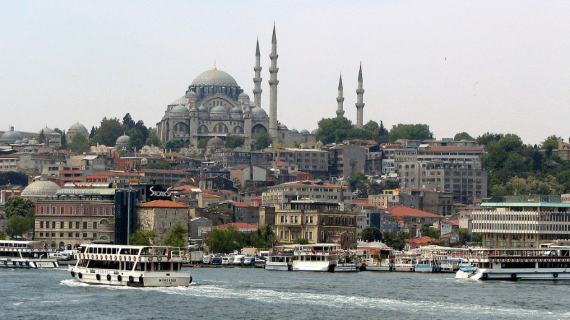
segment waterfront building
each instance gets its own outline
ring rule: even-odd
[[[347,187],[328,183],[318,180],[313,180],[311,181],[300,181],[285,183],[279,185],[268,187],[268,190],[262,194],[263,206],[273,206],[277,207],[294,200],[307,200],[333,202],[339,203],[350,202],[356,197],[350,193]]]
[[[529,196],[506,196],[504,202],[483,202],[479,210],[473,210],[471,214],[472,222],[472,231],[483,235],[483,246],[491,248],[538,248],[543,244],[564,241],[570,241],[570,203],[563,203],[560,196],[550,196],[533,195]]]
[[[356,246],[357,236],[357,213],[349,211],[343,211],[338,203],[318,201],[302,201],[295,201],[285,204],[283,208],[276,208],[275,213],[275,234],[280,244],[291,244],[297,239],[306,239],[310,244],[317,243],[340,243],[344,248],[348,247],[353,248]]]
[[[56,192],[54,197],[35,197],[35,224],[34,239],[48,244],[51,248],[66,249],[74,248],[83,243],[90,243],[96,241],[114,242],[115,206],[114,189],[90,189],[60,189]],[[40,194],[46,195],[46,191]],[[41,193],[36,190],[38,195]]]
[[[384,210],[391,214],[394,220],[398,223],[398,227],[399,231],[405,231],[409,233],[413,236],[415,236],[417,230],[421,229],[421,226],[432,226],[436,222],[443,220],[443,216],[421,210],[406,207],[402,206],[394,206]]]

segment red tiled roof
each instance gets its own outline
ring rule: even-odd
[[[298,187],[306,186],[319,187],[340,188],[341,186],[339,185],[321,182],[320,181],[317,185],[317,181],[305,180],[304,181],[285,183],[278,185],[270,187],[268,188],[283,187],[285,186]]]
[[[274,151],[282,153],[293,153],[292,151],[284,149],[276,148],[272,148]]]
[[[435,239],[430,237],[424,236],[423,237],[412,239],[411,242],[417,244],[427,244],[431,242],[435,241]]]
[[[239,202],[233,202],[232,205],[236,207],[249,207],[249,205],[245,204],[247,203]]]
[[[259,196],[251,197],[251,200],[262,200],[262,196],[261,195]]]
[[[154,201],[153,201],[141,204],[139,207],[154,207],[173,208],[187,208],[189,207],[183,204],[167,200],[156,200]]]
[[[238,229],[256,229],[258,228],[258,224],[250,224],[238,222],[234,222],[236,223],[230,223],[213,227],[215,229],[225,229],[229,227],[229,226],[233,226],[237,228]]]
[[[442,218],[442,216],[437,214],[432,213],[421,210],[411,208],[403,206],[394,206],[386,209],[384,210],[390,213],[394,216],[406,216],[415,217]]]
[[[275,165],[278,166],[298,166],[295,164],[293,164],[278,160],[274,161]]]
[[[127,172],[117,172],[107,171],[104,171],[100,172],[94,173],[86,177],[100,177],[119,176],[141,176],[141,175],[137,173]]]
[[[18,158],[21,156],[18,154],[7,154],[3,155],[0,155],[0,158]]]

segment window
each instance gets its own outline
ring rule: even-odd
[[[75,237],[78,238],[79,238],[79,233],[75,233]]]
[[[60,237],[63,238],[64,237],[64,233],[60,233]]]
[[[99,214],[103,215],[104,211],[103,212],[103,207],[100,207],[99,210]]]
[[[60,214],[63,215],[65,214],[65,207],[61,206],[63,207],[60,207]]]
[[[53,208],[52,206],[52,214],[56,214],[57,213],[55,205]]]
[[[93,229],[95,229],[96,231],[97,227],[97,222],[93,222]]]
[[[73,208],[71,205],[69,208],[69,214],[72,215],[73,215]]]
[[[73,224],[70,220],[68,223],[68,228],[71,229],[73,228]]]
[[[75,223],[75,228],[78,229],[79,229],[80,225],[80,223],[81,222],[77,221]]]
[[[78,215],[80,214],[80,207],[76,207],[75,214]]]
[[[87,229],[87,222],[83,222],[83,229]]]
[[[40,214],[42,214],[43,216],[44,212],[44,207],[42,207],[44,206],[40,207]]]
[[[48,214],[49,216],[50,212],[50,207],[46,207],[46,214]]]
[[[64,223],[62,220],[60,223],[60,229],[63,229],[64,227]]]
[[[106,215],[109,215],[110,213],[110,208],[108,207],[106,207],[106,212],[105,210]]]
[[[71,238],[73,237],[73,233],[68,233],[68,237]]]
[[[93,233],[93,238],[96,239],[97,238],[97,234],[95,233]]]
[[[99,208],[95,207],[93,209],[93,214],[96,215],[98,214],[98,209]]]
[[[83,238],[87,238],[87,233],[83,233]]]
[[[84,210],[83,211],[84,215],[88,215],[89,213],[89,208],[88,207],[84,207]]]
[[[44,227],[44,222],[42,221],[40,221],[40,227],[39,228],[43,229]]]
[[[43,232],[40,232],[39,235],[41,237],[43,237],[44,233],[43,235]]]
[[[55,229],[56,227],[56,221],[52,221],[52,229]],[[53,235],[54,237],[56,236],[54,235]]]

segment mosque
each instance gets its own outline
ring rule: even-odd
[[[185,147],[197,146],[199,140],[217,137],[224,140],[227,135],[237,135],[245,137],[246,147],[252,143],[257,132],[261,130],[268,132],[275,142],[281,143],[285,146],[292,146],[295,142],[300,143],[315,142],[316,129],[311,132],[307,130],[298,131],[294,129],[289,130],[285,125],[280,123],[277,118],[277,87],[279,82],[277,78],[278,69],[277,64],[277,40],[274,26],[272,35],[269,74],[270,95],[269,116],[261,105],[261,73],[259,41],[257,41],[255,55],[253,100],[244,92],[232,76],[227,73],[216,68],[204,72],[195,78],[189,87],[184,96],[168,105],[162,120],[157,125],[158,137],[163,143],[171,139],[179,139]],[[359,78],[359,98],[357,106],[359,119],[356,126],[362,127],[362,109],[364,105],[362,101],[362,76],[360,69]],[[342,80],[340,80],[337,115],[341,117],[344,112],[342,108]]]

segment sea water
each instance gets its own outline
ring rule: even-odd
[[[250,268],[187,268],[194,280],[189,287],[160,288],[133,288],[83,284],[72,278],[66,268],[59,269],[29,270],[0,269],[0,319],[253,319],[538,319],[553,319],[570,318],[570,281],[476,281],[455,279],[453,274],[378,272],[340,273],[316,273],[273,271]]]

